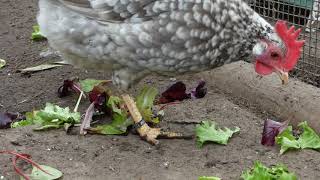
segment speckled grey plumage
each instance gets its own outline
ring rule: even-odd
[[[60,52],[65,59],[75,65],[88,68],[96,68],[113,71],[113,82],[123,88],[128,88],[133,83],[148,74],[155,73],[162,75],[173,75],[187,73],[194,73],[215,68],[238,60],[252,52],[253,47],[259,39],[263,37],[281,43],[278,37],[273,31],[273,27],[250,8],[247,4],[240,0],[107,0],[39,0],[40,10],[38,20],[41,31],[48,39],[51,46]]]

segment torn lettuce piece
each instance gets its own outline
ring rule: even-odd
[[[109,107],[112,111],[113,112],[118,114],[122,114],[125,116],[127,115],[124,113],[122,113],[122,111],[119,106],[119,105],[122,101],[122,99],[116,96],[110,96],[107,103],[107,107]]]
[[[299,149],[300,147],[299,142],[295,139],[297,138],[293,136],[292,131],[292,126],[288,126],[285,130],[276,137],[276,143],[280,145],[281,146],[280,153],[281,155],[289,149]]]
[[[64,124],[73,124],[80,123],[80,113],[78,112],[70,112],[70,111],[69,107],[63,108],[60,107],[56,105],[54,105],[50,103],[46,103],[46,105],[44,109],[37,111],[30,112],[26,113],[26,120],[20,121],[22,122],[12,124],[12,127],[20,127],[30,125],[35,125],[39,126],[34,130],[43,130],[53,128],[60,128],[64,126]]]
[[[106,80],[102,80],[90,79],[84,79],[86,80],[81,80],[79,81],[80,85],[82,91],[87,92],[87,93],[92,91],[95,86],[97,86],[102,83],[107,82]]]
[[[303,129],[303,133],[300,136],[298,140],[299,143],[302,149],[308,148],[313,149],[320,149],[320,138],[318,134],[309,126],[308,125],[306,121],[301,123],[298,126]]]
[[[183,101],[183,100],[192,98],[194,99],[203,98],[207,93],[207,88],[204,86],[206,85],[205,81],[200,81],[196,87],[194,88],[189,92],[187,92],[186,84],[180,81],[172,85],[165,91],[162,93],[159,99],[159,103],[162,104],[164,104],[177,101]]]
[[[127,132],[127,128],[132,125],[134,124],[133,120],[129,118],[127,118],[118,114],[115,114],[111,123],[102,125],[99,125],[93,128],[91,128],[88,130],[92,133],[107,135],[117,135],[124,134]]]
[[[137,96],[136,100],[136,104],[142,116],[146,122],[159,123],[159,117],[154,117],[152,109],[154,105],[155,97],[157,96],[158,92],[158,91],[156,88],[148,86],[145,86],[141,91],[139,95]]]
[[[281,165],[277,165],[270,168],[265,166],[261,163],[258,161],[256,161],[253,168],[242,173],[241,178],[243,180],[297,180],[297,176],[293,173],[289,172],[286,166],[279,164]]]
[[[303,131],[301,135],[297,138],[293,135],[292,130],[292,126],[290,126],[281,133],[276,137],[276,143],[281,146],[280,153],[281,154],[282,154],[290,149],[312,149],[319,150],[320,148],[320,138],[318,134],[309,126],[308,125],[306,121],[305,121],[301,123],[297,126]]]
[[[123,100],[120,98],[116,96],[110,96],[107,103],[107,107],[111,109],[112,113],[112,122],[107,124],[101,125],[88,129],[91,133],[101,134],[106,135],[118,135],[126,133],[128,127],[134,124],[133,120],[130,118],[128,118],[128,113],[124,110],[120,108],[120,106]]]
[[[197,143],[199,147],[202,147],[204,143],[208,141],[212,141],[221,144],[226,145],[230,137],[235,133],[240,131],[240,129],[241,128],[237,127],[233,130],[226,128],[222,129],[217,127],[215,122],[209,121],[203,121],[202,123],[196,126],[196,131]]]
[[[61,178],[63,175],[64,174],[60,171],[56,169],[49,166],[44,165],[40,165],[41,168],[47,172],[47,173],[46,173],[42,171],[36,167],[34,166],[30,175],[29,176],[31,180],[55,180]],[[47,174],[48,172],[50,174]],[[22,179],[24,179],[23,177]]]
[[[11,128],[15,128],[22,127],[26,126],[33,125],[33,121],[29,119],[25,119],[27,120],[23,120],[21,121],[15,122],[11,124]]]

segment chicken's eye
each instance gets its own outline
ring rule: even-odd
[[[275,59],[279,57],[279,54],[276,52],[271,52],[271,58]]]

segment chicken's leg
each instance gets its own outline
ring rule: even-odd
[[[113,84],[123,90],[127,90],[135,83],[136,83],[148,74],[149,74],[149,71],[146,70],[142,71],[126,68],[121,68],[123,69],[114,70],[112,76],[112,80]]]

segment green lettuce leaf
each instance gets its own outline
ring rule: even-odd
[[[118,114],[115,114],[111,123],[102,125],[99,125],[93,128],[90,128],[90,131],[94,133],[106,135],[118,135],[126,133],[129,126],[134,124],[132,120]]]
[[[307,149],[307,148],[316,150],[320,149],[320,138],[318,134],[310,127],[308,125],[306,121],[299,124],[298,127],[302,129],[303,133],[297,138],[293,136],[292,131],[292,126],[290,126],[281,133],[276,137],[276,143],[280,145],[281,146],[280,153],[281,154],[282,154],[290,149]]]
[[[232,130],[228,128],[221,129],[216,127],[216,123],[214,122],[209,121],[205,121],[200,124],[196,126],[197,145],[201,148],[206,141],[212,141],[221,144],[226,145],[230,137],[235,133],[240,131],[240,129],[241,128],[237,127],[233,130]]]
[[[48,174],[42,171],[36,167],[33,167],[31,174],[29,176],[31,180],[53,180],[61,178],[63,174],[62,172],[56,169],[49,166],[44,165],[40,165],[40,167],[44,170],[50,174]]]
[[[33,125],[33,123],[32,119],[27,119],[25,120],[24,120],[12,123],[11,126],[11,128],[15,128],[22,127],[26,126]]]
[[[300,147],[299,143],[293,135],[292,132],[292,126],[288,126],[285,130],[276,137],[276,143],[280,145],[281,145],[280,154],[283,154],[285,152],[289,149],[299,149]]]
[[[301,135],[298,140],[299,143],[301,148],[303,149],[307,148],[314,149],[320,149],[320,138],[318,134],[309,126],[308,125],[306,121],[301,123],[298,126],[303,129],[303,133]]]
[[[59,107],[59,106],[51,104],[52,103],[46,103],[46,107],[42,110],[30,112],[26,113],[26,120],[25,120],[12,124],[12,127],[20,127],[30,125],[38,125],[38,127],[34,130],[43,130],[53,128],[60,128],[64,126],[64,124],[73,124],[80,123],[80,113],[78,112],[70,112],[70,111],[69,107],[63,108]]]
[[[121,109],[117,106],[122,102],[122,99],[116,96],[110,96],[107,103],[107,107],[111,108],[113,112],[119,114],[123,114]],[[126,114],[123,115],[126,116]]]
[[[148,86],[145,86],[141,91],[139,95],[137,96],[136,100],[136,104],[142,116],[146,122],[159,123],[159,117],[153,117],[152,107],[154,106],[154,100],[158,93],[158,91],[156,88]]]
[[[256,161],[253,168],[242,173],[241,178],[241,179],[246,180],[297,180],[297,176],[293,173],[289,172],[287,168],[283,165],[277,165],[270,168],[267,167],[258,161]]]
[[[89,129],[92,133],[102,134],[107,135],[117,135],[126,133],[129,126],[134,124],[133,120],[130,118],[128,118],[128,113],[124,110],[120,109],[120,104],[122,103],[122,99],[116,96],[110,96],[107,103],[107,107],[109,107],[112,111],[112,122],[107,124],[100,125]]]
[[[86,80],[81,80],[79,81],[81,88],[82,91],[87,92],[87,93],[92,91],[94,87],[99,85],[99,84],[107,81],[103,80],[89,79],[88,79],[84,79]]]

